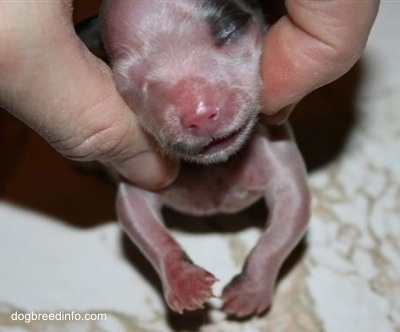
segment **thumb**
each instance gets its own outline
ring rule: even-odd
[[[264,39],[264,43],[262,63],[262,75],[265,83],[264,94],[264,114],[271,115],[282,112],[283,117],[287,117],[291,110],[305,95],[318,88],[333,81],[348,71],[360,57],[364,49],[369,33],[378,11],[379,1],[351,1],[333,0],[329,1],[287,0],[286,4],[287,14],[271,26]]]
[[[159,155],[151,140],[141,130],[134,113],[125,103],[117,91],[109,67],[92,55],[79,40],[74,32],[69,7],[62,1],[47,2],[11,3],[8,9],[8,21],[0,24],[7,27],[6,33],[0,31],[4,48],[0,55],[0,73],[2,77],[0,85],[0,98],[8,109],[45,138],[55,149],[68,158],[84,161],[97,160],[111,166],[130,181],[142,187],[154,189],[167,185],[176,175],[177,167],[171,162]]]

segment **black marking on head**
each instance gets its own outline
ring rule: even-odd
[[[233,41],[241,36],[251,19],[251,13],[246,11],[235,2],[231,0],[205,0],[201,7],[206,15],[206,19],[210,24],[212,33],[216,41],[217,45],[222,45],[227,42]]]

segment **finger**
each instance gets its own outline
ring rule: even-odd
[[[294,105],[311,91],[332,81],[339,77],[349,70],[359,58],[365,46],[368,35],[377,13],[379,1],[375,0],[348,1],[336,0],[325,1],[319,0],[286,0],[287,14],[271,27],[265,37],[262,62],[262,73],[264,84],[264,96],[265,114],[273,114],[290,105]]]
[[[263,113],[263,118],[262,116],[264,122],[270,125],[281,125],[285,123],[296,106],[296,104],[292,104],[292,105],[287,106],[277,112],[270,115],[264,114]]]
[[[55,0],[54,2],[27,3],[11,8],[20,15],[29,14],[28,19],[22,23],[11,22],[8,26],[9,31],[13,31],[14,37],[9,39],[9,45],[14,44],[9,50],[10,54],[0,66],[0,70],[6,67],[12,69],[4,70],[4,79],[0,84],[2,99],[8,108],[39,133],[63,155],[76,160],[99,160],[116,168],[118,172],[132,182],[145,188],[156,189],[167,185],[176,176],[177,166],[159,155],[151,140],[143,133],[134,115],[117,92],[110,70],[107,66],[88,52],[75,35],[70,18],[69,8]],[[35,32],[29,34],[31,40],[24,40],[24,33],[30,29]],[[40,16],[34,13],[40,10]],[[20,40],[17,45],[14,40]]]

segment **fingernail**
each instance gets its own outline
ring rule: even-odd
[[[163,158],[154,152],[146,151],[140,153],[116,166],[117,170],[129,181],[142,188],[152,190],[162,189],[172,183],[176,178],[179,168],[176,162]]]
[[[263,119],[267,124],[274,125],[281,125],[288,120],[288,118],[297,104],[298,103],[294,103],[285,107],[279,111],[273,114],[267,114],[263,113]]]

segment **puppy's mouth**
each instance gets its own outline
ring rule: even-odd
[[[204,146],[201,150],[199,154],[202,155],[209,155],[222,150],[229,148],[241,135],[244,131],[246,126],[243,126],[233,131],[227,135],[219,138],[212,138],[212,141],[208,144]]]
[[[176,156],[186,161],[202,164],[209,164],[226,161],[229,157],[240,149],[247,139],[252,130],[258,117],[254,116],[248,119],[246,123],[227,134],[216,137],[208,138],[208,139],[190,143],[176,143],[169,147],[172,153]]]

